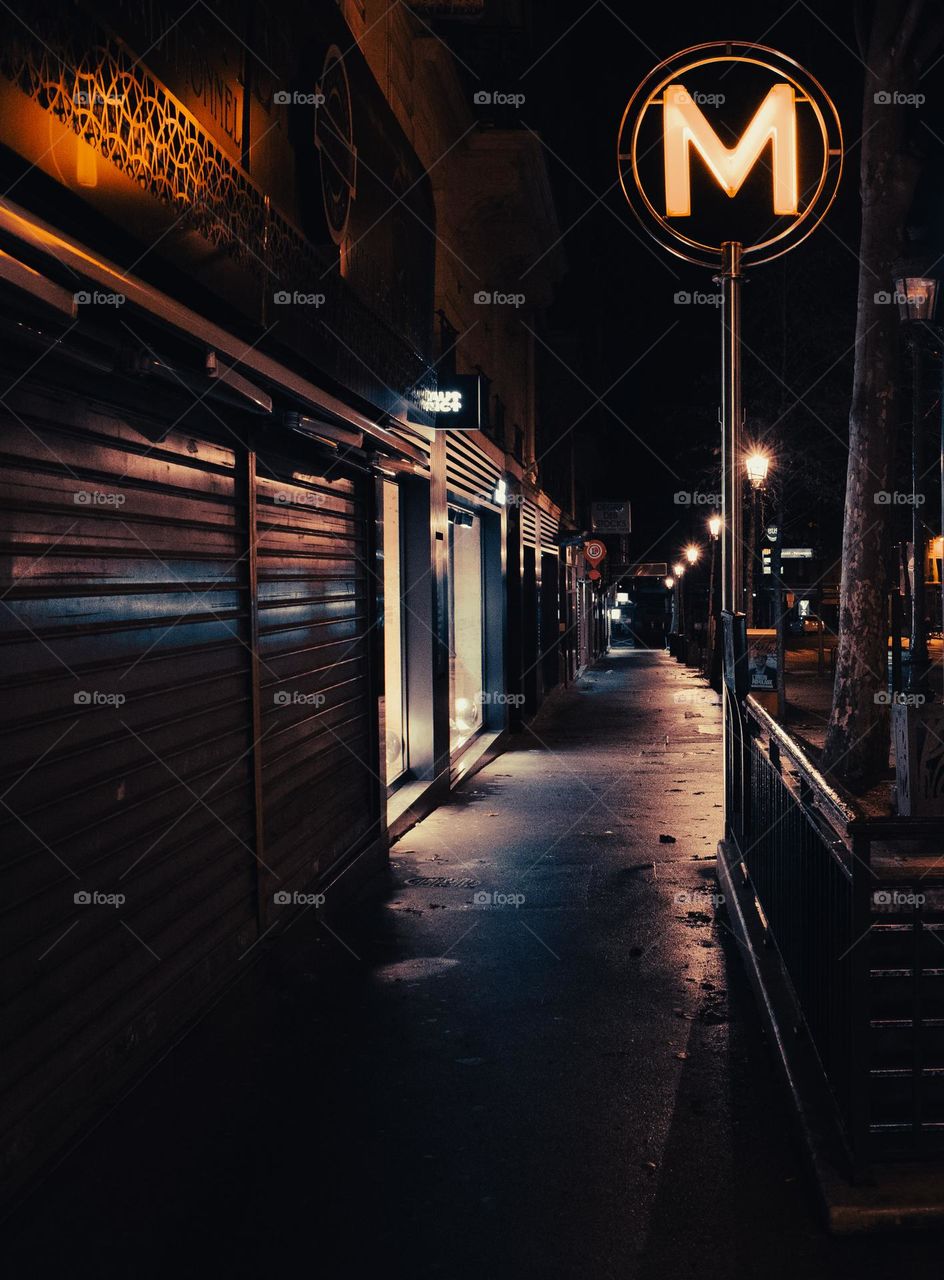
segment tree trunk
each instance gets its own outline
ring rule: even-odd
[[[876,781],[887,770],[890,744],[887,708],[874,697],[886,687],[888,643],[884,604],[890,536],[890,505],[876,496],[894,489],[893,464],[897,423],[896,382],[899,319],[897,306],[880,297],[894,291],[893,271],[902,254],[905,224],[913,201],[920,166],[908,146],[908,106],[875,101],[875,95],[915,93],[919,72],[909,53],[897,46],[907,15],[913,36],[915,0],[877,0],[867,54],[862,131],[860,177],[862,216],[856,338],[843,535],[838,654],[832,707],[823,753],[823,766],[852,790],[861,791]]]

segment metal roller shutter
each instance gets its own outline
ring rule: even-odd
[[[5,1148],[27,1167],[34,1142],[76,1130],[110,1094],[142,1068],[222,981],[274,917],[273,893],[300,886],[370,840],[379,818],[379,789],[374,786],[376,741],[370,697],[369,478],[334,465],[307,442],[286,442],[257,459],[214,411],[219,430],[196,435],[119,410],[89,407],[77,396],[21,387],[0,411],[2,473],[2,741],[8,768],[0,819],[3,826],[0,1001],[7,1031]],[[75,895],[124,895],[125,902],[83,901]]]
[[[380,782],[370,699],[370,649],[372,642],[366,475],[345,474],[338,464],[315,466],[267,449],[256,459],[256,491],[259,675],[260,679],[265,860],[268,886],[283,892],[313,878],[378,834]]]
[[[0,987],[8,1038],[7,1072],[15,1084],[14,1121],[42,1101],[44,1110],[77,1107],[70,1078],[91,1080],[154,1052],[148,1042],[164,1012],[182,1007],[250,946],[256,931],[245,529],[234,448],[174,431],[156,440],[125,417],[95,412],[74,401],[18,392],[2,416],[5,594],[3,621],[3,740],[12,784],[3,806],[3,975]],[[121,907],[75,897],[123,893]]]

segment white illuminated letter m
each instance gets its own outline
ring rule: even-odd
[[[776,215],[796,214],[798,210],[797,141],[795,95],[791,84],[774,84],[735,146],[729,149],[721,141],[699,107],[681,84],[667,84],[664,94],[664,147],[666,214],[671,217],[691,215],[690,170],[690,147],[697,151],[718,183],[731,198],[735,196],[760,157],[769,140],[772,144],[773,210]]]

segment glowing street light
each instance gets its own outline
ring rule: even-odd
[[[690,544],[687,548],[686,546],[684,553],[690,565],[694,565],[698,560],[700,556],[700,548],[694,544]]]
[[[666,576],[664,580],[664,584],[666,588],[670,590],[674,587],[675,583],[675,579],[671,576]]]
[[[677,562],[672,565],[672,571],[675,578],[681,577],[685,571],[685,565],[680,562]]]
[[[767,478],[770,462],[769,456],[759,450],[755,450],[747,457],[745,465],[749,482],[756,488],[761,487]]]
[[[717,539],[720,534],[722,523],[720,516],[715,514],[708,518],[708,527],[710,535],[712,539]]]

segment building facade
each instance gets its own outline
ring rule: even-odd
[[[9,1044],[3,1150],[7,1183],[19,1186],[126,1088],[287,922],[383,866],[390,838],[435,804],[580,662],[571,645],[566,496],[541,489],[534,344],[561,268],[551,193],[537,140],[525,131],[481,127],[444,39],[406,7],[314,0],[273,11],[249,0],[234,6],[84,2],[69,10],[40,0],[27,28],[8,15],[0,55],[0,289],[3,293],[4,623],[5,1008]],[[447,429],[458,405],[465,430]],[[523,290],[517,279],[541,255]]]

